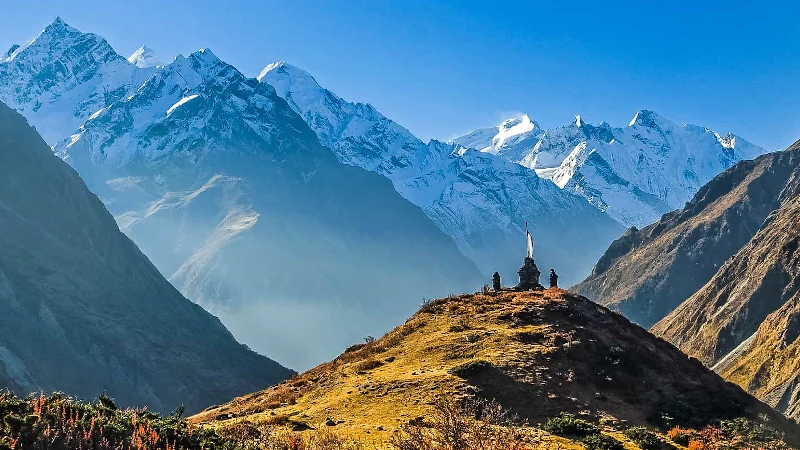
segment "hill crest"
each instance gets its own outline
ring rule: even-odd
[[[380,339],[353,346],[338,357],[270,389],[236,399],[224,405],[212,407],[192,418],[193,422],[222,425],[245,419],[257,422],[283,420],[311,428],[334,426],[336,430],[380,440],[387,439],[404,425],[428,414],[434,397],[440,393],[459,399],[479,397],[493,400],[532,424],[540,424],[562,412],[581,414],[610,423],[667,427],[674,425],[700,427],[721,419],[745,417],[758,421],[765,417],[774,427],[796,433],[795,426],[778,413],[721,378],[668,343],[650,334],[620,315],[569,292],[554,288],[537,292],[508,292],[454,296],[427,303],[409,320]]]

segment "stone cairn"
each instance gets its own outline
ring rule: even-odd
[[[519,291],[542,290],[545,288],[539,282],[541,273],[536,264],[533,255],[534,246],[532,237],[527,228],[527,221],[526,224],[527,252],[523,265],[518,272],[520,283],[512,289]],[[499,272],[494,272],[492,279],[493,290],[497,292],[503,290]],[[557,284],[557,276],[551,268],[551,275],[550,279],[551,287]]]
[[[541,273],[532,257],[526,257],[523,265],[518,272],[520,281],[516,288],[521,291],[534,290],[540,290],[544,288],[539,282]]]

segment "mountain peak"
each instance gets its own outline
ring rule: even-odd
[[[232,73],[239,73],[236,69],[223,61],[208,48],[204,48],[191,53],[187,59],[192,68],[204,77],[212,75],[217,76],[221,75],[220,70]]]
[[[53,27],[62,28],[66,27],[71,28],[60,16],[57,16],[54,20],[48,27]]]
[[[283,60],[269,64],[261,71],[257,78],[260,81],[267,79],[270,84],[274,81],[280,78],[290,78],[295,84],[299,81],[308,84],[315,85],[321,88],[318,82],[307,71],[290,64]]]
[[[510,118],[504,121],[497,127],[498,131],[498,136],[505,135],[505,139],[510,136],[517,135],[529,132],[539,128],[538,124],[534,121],[526,114],[522,114],[518,116]]]
[[[200,59],[206,61],[221,61],[212,51],[210,48],[202,48],[190,54],[190,58]]]
[[[141,46],[126,59],[131,63],[135,65],[140,68],[144,68],[156,66],[160,65],[161,63],[154,51],[150,48],[146,46]]]
[[[584,123],[580,114],[575,115],[575,119],[574,123],[577,127],[581,127],[583,124]]]
[[[632,119],[629,124],[630,127],[637,125],[651,128],[656,127],[661,120],[663,120],[660,115],[655,112],[651,110],[644,109],[637,112]]]
[[[66,32],[69,33],[80,33],[78,30],[68,24],[58,15],[53,22],[47,25],[40,35],[53,35],[51,34],[59,35]]]

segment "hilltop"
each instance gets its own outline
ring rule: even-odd
[[[619,315],[580,296],[555,288],[539,292],[508,292],[454,296],[428,303],[406,322],[380,339],[352,346],[334,360],[321,365],[289,381],[208,409],[190,420],[223,428],[246,422],[290,425],[295,429],[330,429],[362,439],[384,441],[408,424],[426,420],[437,397],[444,396],[461,401],[477,398],[492,399],[531,424],[540,424],[564,412],[581,415],[591,422],[607,424],[609,433],[635,424],[664,429],[675,426],[698,428],[724,420],[742,417],[766,423],[789,434],[792,439],[798,436],[795,424],[667,343]]]

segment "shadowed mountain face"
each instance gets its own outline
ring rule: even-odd
[[[289,417],[315,428],[325,428],[326,421],[339,421],[335,429],[373,443],[388,440],[394,431],[411,421],[431,418],[434,400],[443,393],[456,400],[477,397],[495,399],[505,408],[527,420],[531,424],[541,423],[562,412],[585,413],[591,419],[603,417],[625,420],[628,425],[649,425],[666,429],[676,425],[700,428],[723,419],[746,417],[784,431],[792,442],[799,438],[797,425],[669,344],[622,317],[579,296],[556,288],[537,292],[507,292],[456,296],[431,302],[404,323],[376,342],[350,348],[333,361],[319,366],[287,382],[205,411],[192,418],[197,422],[213,422],[222,427],[239,423],[243,417],[255,423],[274,417]]]
[[[61,390],[77,396],[92,397],[104,391],[124,405],[147,405],[153,410],[168,411],[183,403],[191,412],[246,392],[259,389],[291,376],[291,371],[239,344],[217,319],[182,296],[119,229],[98,198],[88,190],[76,172],[53,154],[49,147],[19,114],[0,103],[0,249],[0,361],[0,384],[18,393]]]
[[[797,170],[799,148],[762,156],[753,161],[744,161],[723,173],[704,186],[685,208],[666,215],[659,221],[641,230],[632,228],[611,245],[596,265],[591,276],[572,289],[613,309],[618,310],[636,322],[649,327],[664,317],[709,281],[724,263],[752,238],[767,217],[780,205],[784,186]]]

